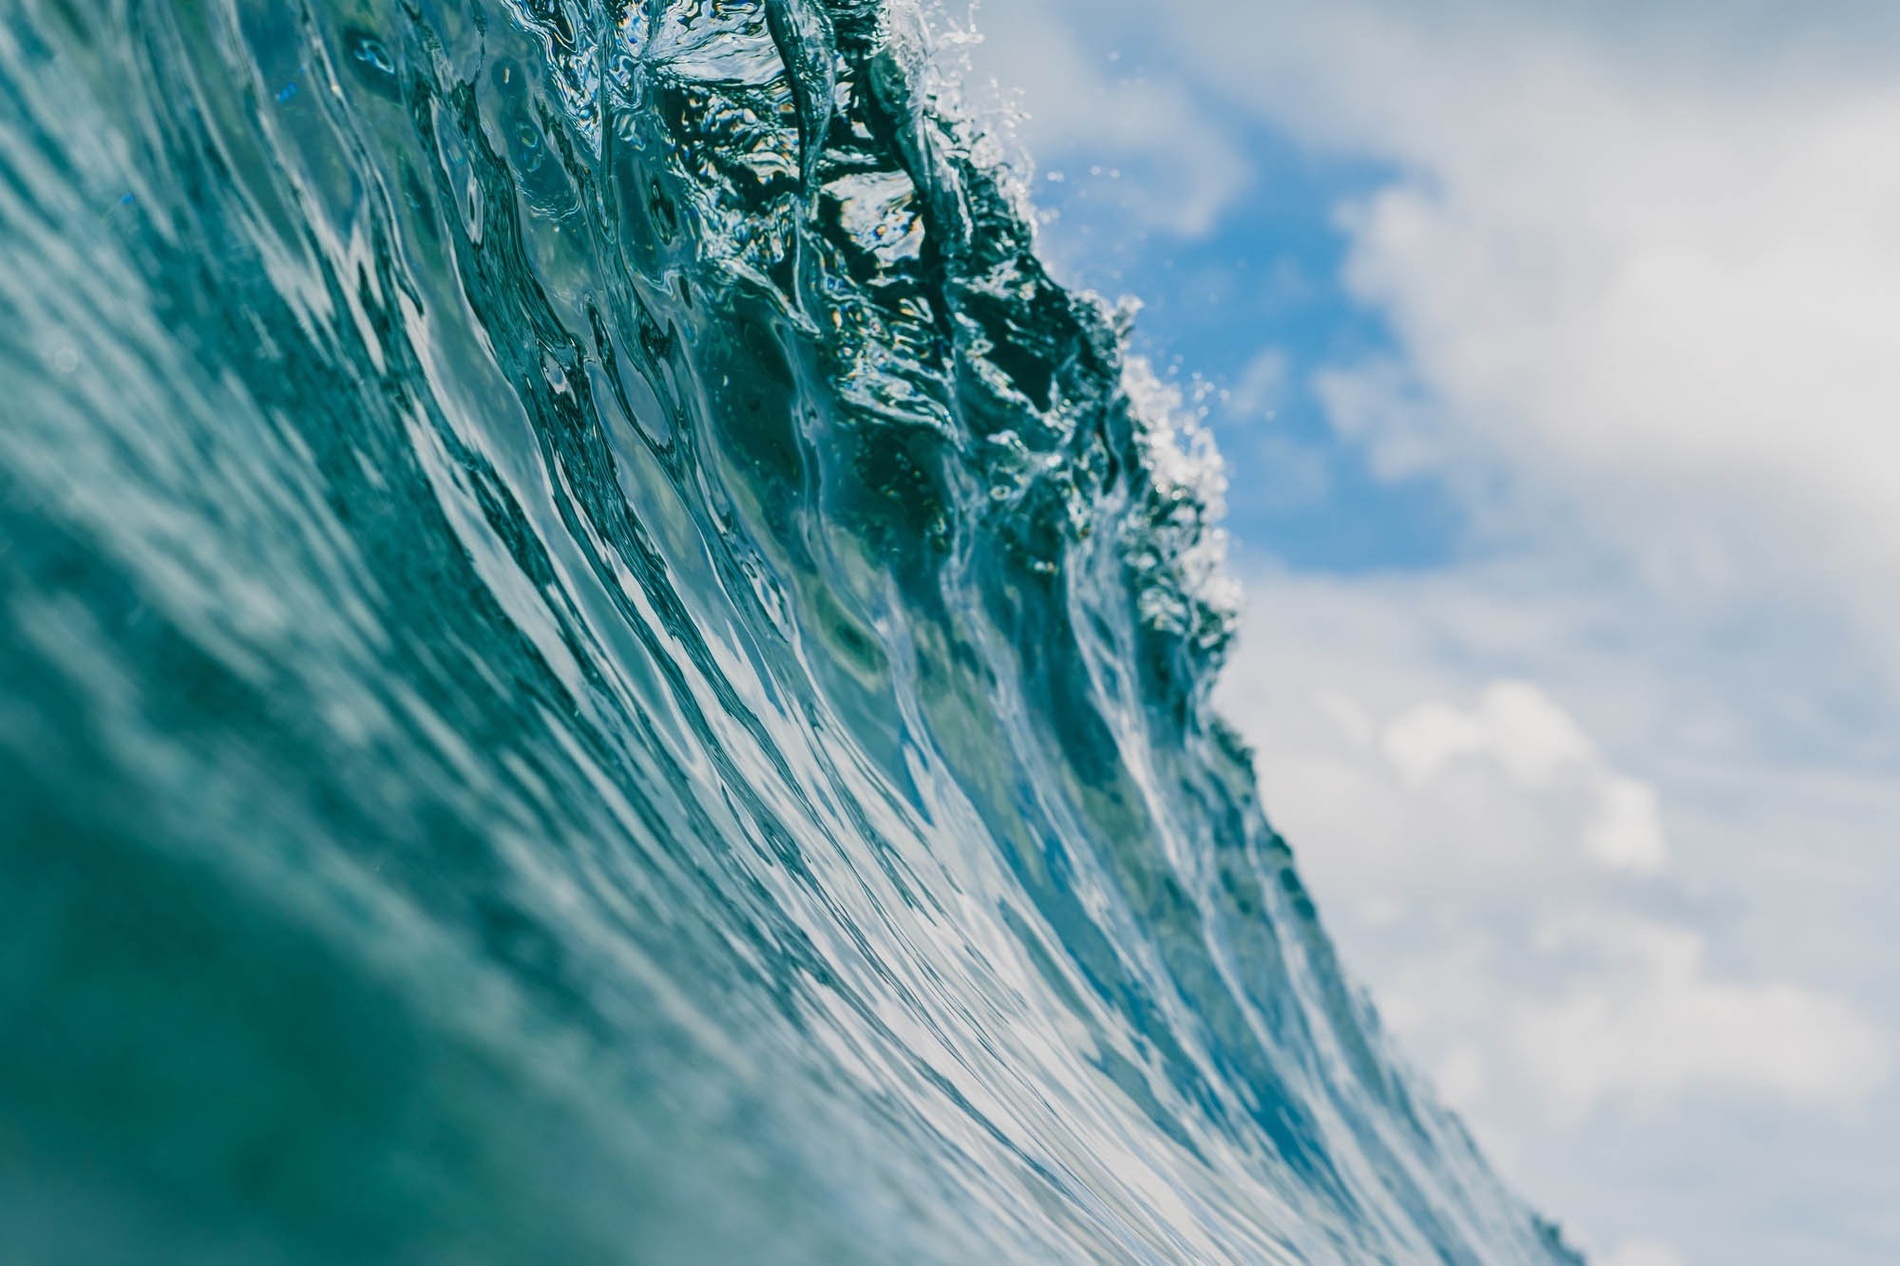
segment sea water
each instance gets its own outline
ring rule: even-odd
[[[1125,349],[1127,318],[1050,280],[1015,185],[982,160],[979,130],[933,98],[917,12],[860,0],[3,0],[0,28],[0,1259],[18,1263],[1571,1262],[1556,1233],[1500,1187],[1459,1125],[1395,1061],[1368,1005],[1343,976],[1289,852],[1258,806],[1248,753],[1207,704],[1234,611],[1218,567],[1217,464]]]

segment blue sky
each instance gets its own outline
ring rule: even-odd
[[[1236,483],[1252,490],[1231,504],[1229,526],[1244,549],[1261,548],[1290,565],[1339,572],[1443,563],[1458,547],[1462,519],[1457,505],[1434,480],[1381,480],[1360,449],[1339,442],[1302,369],[1392,351],[1391,338],[1377,312],[1354,300],[1340,285],[1347,244],[1335,221],[1339,205],[1373,191],[1389,174],[1382,165],[1311,152],[1269,125],[1237,126],[1235,140],[1244,149],[1245,181],[1203,233],[1177,233],[1129,214],[1124,187],[1166,180],[1142,155],[1046,168],[1036,182],[1037,203],[1052,217],[1047,232],[1053,250],[1074,279],[1100,291],[1141,297],[1146,313],[1137,325],[1137,347],[1156,364],[1190,386],[1202,380],[1216,393],[1201,402]],[[1108,48],[1098,54],[1115,74],[1138,80],[1146,69],[1140,60]]]
[[[1900,10],[1843,0],[1802,7],[1678,0],[1556,8],[1476,0],[988,0],[970,84],[1002,84],[1053,257],[1068,280],[1142,301],[1138,345],[1202,411],[1229,463],[1233,567],[1249,591],[1246,633],[1224,684],[1224,705],[1254,743],[1270,812],[1295,843],[1331,927],[1420,1070],[1465,1114],[1505,1174],[1612,1266],[1900,1261],[1900,947],[1890,929],[1900,890],[1900,152]]]

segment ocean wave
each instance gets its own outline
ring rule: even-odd
[[[1456,1121],[1415,1088],[1340,971],[1286,847],[1259,810],[1248,754],[1207,702],[1238,605],[1221,566],[1219,458],[1127,345],[1126,316],[1055,284],[1038,257],[1022,194],[931,84],[922,15],[905,1],[11,0],[0,42],[0,343],[8,396],[0,449],[0,981],[0,1232],[30,1260],[108,1262],[1571,1261],[1555,1232],[1501,1189]]]

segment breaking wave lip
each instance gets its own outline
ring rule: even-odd
[[[1208,705],[1237,604],[1220,564],[1218,457],[1127,347],[1126,317],[1049,279],[1022,202],[974,127],[931,93],[922,16],[908,0],[329,0],[10,0],[0,35],[0,541],[0,941],[1,1232],[34,1261],[1576,1261],[1557,1233],[1500,1187],[1457,1122],[1416,1088],[1340,970],[1285,844],[1260,814],[1248,753]]]

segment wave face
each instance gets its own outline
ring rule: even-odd
[[[6,0],[0,41],[0,987],[0,1234],[22,1261],[159,1263],[1574,1261],[1555,1233],[1501,1190],[1458,1125],[1395,1069],[1367,1005],[1345,985],[1290,856],[1257,808],[1248,757],[1206,704],[1232,618],[1220,595],[1207,459],[1184,441],[1124,353],[1120,317],[1051,283],[1008,181],[976,158],[981,139],[932,102],[915,10],[812,0]]]

